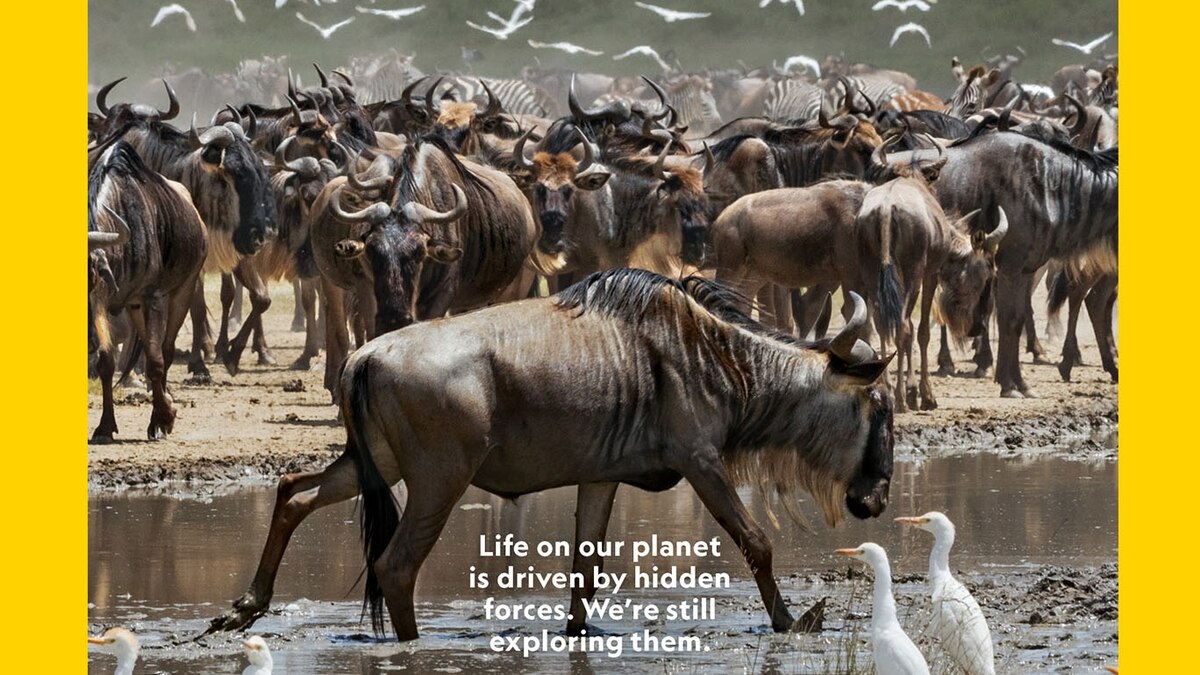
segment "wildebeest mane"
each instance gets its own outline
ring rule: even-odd
[[[998,131],[994,133],[1013,133],[1040,143],[1072,159],[1078,164],[1082,164],[1095,173],[1114,171],[1118,168],[1118,146],[1099,151],[1092,151],[1077,147],[1062,139],[1044,132],[1035,126],[1029,128],[1029,134],[1018,130]],[[948,147],[961,147],[991,136],[990,129],[981,124],[967,137],[953,143]]]
[[[739,134],[722,140],[715,144],[710,146],[710,150],[717,161],[729,161],[740,145],[746,140],[757,137],[751,134]]]

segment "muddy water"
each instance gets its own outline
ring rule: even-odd
[[[700,634],[709,652],[662,654],[624,652],[619,670],[697,672],[719,668],[755,672],[801,672],[830,670],[834,653],[854,638],[838,627],[847,610],[869,615],[869,587],[863,582],[822,585],[813,574],[843,567],[830,553],[835,548],[873,540],[888,548],[897,578],[925,571],[929,542],[923,533],[903,532],[890,518],[935,509],[945,511],[959,527],[952,565],[974,583],[998,585],[1048,563],[1083,568],[1115,561],[1117,548],[1117,465],[1046,458],[1011,459],[981,454],[898,464],[887,518],[826,528],[810,502],[802,506],[814,523],[815,534],[791,526],[779,508],[782,529],[771,530],[757,495],[743,493],[775,544],[775,571],[787,598],[801,611],[817,597],[831,596],[832,633],[781,640],[765,633],[766,618],[743,560],[686,483],[659,495],[621,487],[609,528],[609,539],[721,540],[722,557],[641,562],[697,566],[700,571],[729,572],[733,587],[716,592],[717,617],[660,626],[662,635]],[[277,665],[286,673],[432,672],[526,671],[532,665],[545,672],[614,672],[617,663],[603,654],[543,654],[532,662],[488,650],[488,638],[507,629],[523,636],[560,631],[558,622],[484,620],[481,592],[468,589],[468,567],[496,574],[513,561],[479,556],[479,536],[511,533],[528,540],[572,540],[575,491],[564,489],[525,497],[513,504],[472,489],[461,501],[421,573],[417,594],[423,639],[412,645],[371,642],[369,623],[360,623],[358,577],[363,564],[353,503],[332,506],[312,516],[296,533],[281,569],[271,613],[254,627],[274,644]],[[197,634],[246,587],[264,539],[274,499],[273,490],[254,487],[206,497],[130,493],[92,497],[89,514],[89,614],[91,626],[127,624],[144,636],[143,658],[152,672],[238,672],[245,665],[235,641],[225,635],[207,639],[204,644],[173,645],[172,641]],[[1117,650],[1095,646],[1099,635],[1116,631],[1113,626],[1079,626],[1055,632],[1057,662],[1042,661],[1044,650],[1001,643],[997,659],[1014,667],[1088,664]],[[497,599],[565,603],[568,591],[496,591]],[[623,592],[626,597],[666,602],[689,599],[689,592],[660,589]],[[618,635],[642,630],[642,620],[597,623]],[[898,588],[902,609],[924,590],[916,578]],[[568,559],[537,560],[538,571],[569,570]],[[606,571],[631,571],[629,555],[607,561]],[[108,672],[112,658],[92,654],[91,672]],[[1008,632],[996,627],[1020,620],[991,613],[994,633]]]

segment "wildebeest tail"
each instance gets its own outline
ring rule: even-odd
[[[1048,315],[1052,317],[1058,314],[1062,307],[1068,299],[1070,290],[1069,275],[1065,266],[1055,271],[1050,281],[1048,291],[1047,309]]]
[[[892,208],[884,208],[879,211],[881,265],[877,291],[881,331],[888,337],[894,339],[898,333],[903,311],[903,296],[892,256]]]
[[[128,376],[132,371],[141,355],[143,344],[141,337],[134,331],[131,338],[132,342],[126,362],[123,366],[121,374],[117,381],[121,385],[126,385]]]
[[[342,401],[347,437],[346,451],[354,463],[361,492],[361,534],[366,564],[364,612],[369,611],[374,631],[379,635],[385,632],[383,594],[374,566],[383,553],[399,525],[400,511],[387,482],[381,474],[371,455],[362,426],[367,418],[367,398],[370,361],[368,357],[355,364],[350,390]]]

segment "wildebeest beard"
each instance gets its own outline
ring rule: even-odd
[[[226,148],[222,162],[225,169],[232,178],[238,199],[239,221],[233,233],[233,242],[236,250],[243,255],[250,255],[258,251],[266,240],[274,235],[276,219],[276,207],[265,166],[254,154],[249,145],[244,143],[235,143]]]

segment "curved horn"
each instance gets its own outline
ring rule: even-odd
[[[328,88],[329,86],[328,78],[324,72],[318,64],[314,62],[312,64],[316,71],[318,75],[321,88]]]
[[[661,86],[649,78],[643,75],[641,77],[657,94],[660,100],[662,108],[660,110],[667,108],[669,105],[669,101],[667,93]]]
[[[866,111],[860,110],[857,112],[864,112],[869,116],[874,116],[877,111],[874,101],[863,92],[861,88],[856,86],[855,88],[858,94],[862,96],[867,103],[867,107]]]
[[[169,83],[164,78],[162,81],[166,90],[169,101],[169,106],[166,112],[160,111],[158,112],[160,120],[167,121],[177,117],[181,109],[179,101],[175,93]]]
[[[302,117],[301,110],[295,98],[290,95],[286,97],[292,110],[292,115],[294,119],[294,123],[297,127],[302,123]]]
[[[493,117],[497,115],[501,112],[501,104],[499,100],[485,82],[481,78],[480,82],[488,96],[488,104],[481,114],[485,117]]]
[[[193,114],[188,135],[190,147],[194,150],[204,146],[196,129],[195,122],[196,115],[194,111]]]
[[[654,173],[660,180],[667,181],[671,179],[671,174],[665,170],[665,159],[670,150],[671,144],[667,143],[658,157],[654,166]]]
[[[454,221],[462,216],[468,208],[467,198],[461,187],[456,184],[452,186],[455,196],[455,204],[449,211],[439,212],[414,201],[407,202],[402,209],[408,219],[415,222],[430,223],[442,223]]]
[[[131,233],[127,221],[109,206],[105,205],[104,209],[115,218],[117,230],[116,232],[110,232],[96,231],[88,233],[89,251],[102,247],[122,245],[127,242],[130,238]]]
[[[1008,220],[1003,207],[997,206],[999,213],[999,222],[995,229],[987,235],[984,241],[984,246],[989,250],[995,250],[1003,239],[1007,233],[1009,226]]]
[[[342,164],[339,168],[344,170],[349,166],[349,161],[351,156],[349,150],[340,142],[336,140],[331,141],[332,146],[337,148],[340,152],[342,157]]]
[[[288,69],[288,76],[287,80],[288,84],[287,89],[287,97],[294,99],[296,96],[296,92],[294,80],[292,71],[290,67]]]
[[[246,132],[247,136],[253,138],[257,131],[257,118],[254,112],[253,106],[247,106],[248,115],[248,124],[246,128]]]
[[[840,110],[835,115],[835,117],[848,113],[852,113],[856,112],[853,100],[856,89],[851,84],[848,78],[844,75],[838,74],[837,78],[843,87],[844,94]]]
[[[281,143],[276,150],[274,157],[276,166],[293,172],[302,176],[307,179],[313,178],[319,174],[320,170],[319,161],[312,157],[302,157],[289,161],[285,158],[290,144],[297,138],[291,135]]]
[[[847,321],[845,325],[831,341],[829,350],[844,361],[852,364],[857,360],[854,353],[854,348],[858,341],[859,333],[866,324],[867,314],[866,304],[860,295],[853,291],[849,291],[848,295],[854,306],[852,317]]]
[[[1020,97],[1014,97],[1002,110],[998,119],[998,129],[1001,131],[1008,131],[1010,127],[1011,115],[1016,106],[1021,101]]]
[[[128,78],[122,77],[105,85],[97,92],[96,99],[96,104],[99,111],[104,116],[108,115],[109,109],[106,103],[107,96],[116,85]]]
[[[330,209],[336,217],[346,222],[364,222],[377,223],[382,221],[391,215],[391,209],[386,203],[376,202],[357,212],[345,212],[341,204],[341,196],[345,188],[345,183],[336,188],[330,200]]]
[[[412,105],[411,99],[412,93],[416,86],[430,77],[428,76],[423,76],[411,82],[401,91],[400,101],[406,108]]]
[[[235,109],[231,105],[227,104],[224,109],[228,110],[231,114],[234,119],[239,126],[243,126],[243,118],[241,114]]]
[[[348,86],[352,87],[356,86],[351,76],[345,73],[338,69],[332,70],[332,74],[337,76],[344,80]]]
[[[357,175],[357,170],[360,154],[356,152],[348,164],[346,173],[347,179],[351,186],[361,191],[366,191],[380,189],[385,187],[391,183],[393,179],[391,175],[387,175],[369,179],[360,179]]]
[[[1076,108],[1076,120],[1069,131],[1072,136],[1076,136],[1084,131],[1086,125],[1087,119],[1086,109],[1080,101],[1071,94],[1064,94],[1065,98]]]
[[[825,129],[834,128],[829,122],[828,118],[826,114],[823,104],[819,109],[818,116],[818,122],[820,127]]]
[[[568,92],[568,105],[572,116],[581,121],[592,121],[602,116],[605,111],[603,108],[598,109],[586,110],[581,107],[575,92],[575,76],[573,73]]]
[[[715,164],[715,158],[707,142],[703,143],[703,149],[705,160],[703,171],[703,175],[708,175]]]
[[[584,149],[584,155],[583,159],[577,166],[576,173],[581,174],[588,170],[595,161],[596,150],[592,144],[577,126],[575,132]]]
[[[426,111],[431,118],[435,118],[439,115],[440,105],[434,106],[434,97],[437,89],[445,78],[440,76],[427,91],[425,95],[425,99],[424,103]]]
[[[517,141],[513,148],[512,152],[514,161],[522,168],[528,170],[532,169],[534,165],[531,161],[524,156],[524,147],[525,143],[535,130],[531,128],[522,135]]]

